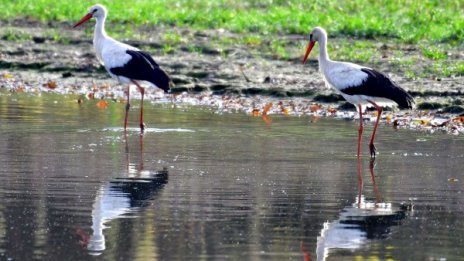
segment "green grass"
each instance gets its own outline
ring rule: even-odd
[[[20,32],[16,32],[16,31],[10,28],[7,28],[1,37],[2,40],[11,41],[22,41],[31,40],[32,38],[33,37],[29,34]]]
[[[300,59],[306,45],[306,40],[294,41],[284,35],[289,34],[301,34],[307,39],[312,28],[317,25],[325,27],[331,39],[328,48],[332,59],[346,61],[351,61],[373,66],[380,62],[387,62],[401,67],[406,76],[412,78],[419,77],[464,75],[464,62],[453,60],[453,54],[460,53],[464,45],[464,0],[429,0],[421,1],[403,0],[381,1],[363,0],[339,1],[335,0],[247,0],[242,1],[230,0],[140,0],[134,1],[100,0],[109,9],[108,28],[109,34],[121,40],[130,39],[151,39],[154,30],[160,31],[161,53],[173,53],[180,45],[193,53],[202,53],[205,47],[219,50],[222,55],[226,55],[223,50],[237,45],[244,46],[257,55],[266,55],[282,60]],[[35,20],[46,24],[50,21],[55,22],[67,22],[71,25],[79,20],[95,2],[85,0],[81,1],[65,0],[60,1],[42,0],[26,0],[20,1],[0,0],[0,20],[22,19]],[[177,29],[187,27],[197,31],[209,29],[224,29],[238,34],[229,37],[228,34],[211,34],[204,46],[200,46],[192,41],[195,35]],[[19,41],[29,41],[33,37],[27,33],[17,32],[7,27],[0,36],[2,40]],[[47,29],[45,38],[64,43],[70,41],[61,32],[63,25],[59,23],[59,27]],[[394,47],[394,55],[386,58],[382,58],[381,42]],[[406,44],[414,46],[420,55],[413,56],[400,48]],[[319,49],[315,48],[311,57],[316,57]],[[416,66],[425,60],[429,62],[421,67]],[[87,26],[87,33],[92,34],[91,26]]]
[[[447,55],[446,50],[437,46],[422,46],[421,49],[424,56],[425,57],[434,60],[443,60],[447,58]]]
[[[383,0],[379,1],[365,0],[340,1],[334,0],[319,1],[283,0],[250,0],[246,1],[224,0],[154,0],[120,1],[101,0],[100,2],[108,7],[110,14],[108,21],[114,23],[141,25],[190,27],[196,29],[215,29],[222,28],[235,32],[246,33],[255,32],[261,34],[279,34],[283,33],[308,34],[311,28],[317,25],[325,27],[332,36],[352,36],[369,39],[381,37],[393,38],[405,43],[417,43],[421,41],[434,42],[448,42],[461,45],[464,40],[464,0],[427,0],[423,1],[407,0]],[[15,18],[31,18],[42,22],[53,21],[64,21],[75,22],[83,16],[94,1],[54,0],[26,0],[20,1],[0,0],[0,17],[4,20]]]

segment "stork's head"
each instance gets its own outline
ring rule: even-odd
[[[316,42],[324,41],[324,43],[327,39],[327,34],[325,30],[323,28],[319,27],[315,27],[311,32],[309,41],[305,55],[302,62],[304,64],[309,56],[310,53]]]
[[[96,4],[90,8],[87,14],[78,22],[73,26],[74,28],[86,22],[92,18],[94,17],[97,19],[99,19],[105,17],[107,12],[106,8],[102,5],[100,4]]]

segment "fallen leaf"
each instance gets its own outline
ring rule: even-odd
[[[95,98],[95,93],[94,92],[90,92],[86,94],[86,98],[90,100]]]
[[[268,111],[269,111],[273,104],[271,102],[269,103],[268,103],[264,106],[262,114],[265,115],[267,115]]]
[[[253,109],[252,114],[252,115],[256,117],[260,116],[260,112],[259,109],[255,109],[257,108]]]
[[[56,81],[48,81],[46,85],[49,89],[54,89],[58,86],[57,85]]]
[[[335,108],[331,107],[330,106],[327,110],[327,112],[332,113],[332,114],[337,112],[337,110]]]
[[[464,123],[464,116],[459,116],[457,117],[452,120],[453,122],[457,122]]]
[[[3,78],[8,79],[14,78],[13,77],[13,75],[9,73],[3,73],[2,77],[3,75]]]
[[[283,107],[282,106],[281,111],[284,115],[288,115],[289,113],[289,112],[288,108]]]
[[[316,112],[321,109],[322,106],[319,104],[314,104],[310,106],[310,111],[312,112]]]
[[[428,119],[419,119],[415,121],[417,122],[416,123],[419,125],[428,125],[430,120]]]
[[[391,116],[390,114],[386,116],[386,120],[389,124],[390,123],[392,119],[392,114]]]
[[[99,100],[101,101],[98,101],[96,105],[97,105],[98,108],[102,109],[106,109],[108,106],[108,102],[104,100]]]

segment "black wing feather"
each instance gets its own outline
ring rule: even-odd
[[[124,66],[111,68],[110,72],[118,76],[122,76],[130,79],[137,80],[142,80],[150,82],[160,88],[166,92],[170,89],[171,80],[165,71],[163,71],[150,55],[146,52],[142,51],[131,50],[127,50],[126,53],[132,56],[132,59],[127,63]]]
[[[413,97],[402,88],[390,79],[385,75],[375,70],[366,68],[361,68],[362,71],[368,74],[367,78],[360,86],[356,86],[345,88],[340,91],[344,93],[350,95],[365,95],[374,97],[385,98],[389,99],[395,102],[402,108],[406,108],[411,109],[414,102]]]

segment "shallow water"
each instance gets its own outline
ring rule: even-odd
[[[97,258],[104,260],[199,260],[309,260],[337,259],[455,260],[464,256],[464,219],[463,171],[464,137],[393,129],[389,126],[380,126],[376,145],[380,153],[373,165],[369,163],[367,147],[368,134],[364,135],[364,154],[360,163],[356,159],[357,122],[305,117],[271,116],[270,120],[242,114],[220,114],[213,110],[166,104],[145,106],[146,134],[140,137],[137,122],[138,109],[136,101],[130,115],[130,129],[125,137],[122,127],[124,104],[111,102],[107,109],[98,109],[92,100],[79,105],[73,96],[11,94],[1,93],[0,102],[0,259],[21,260],[41,259],[52,260],[88,260]],[[370,174],[375,175],[375,187]]]

